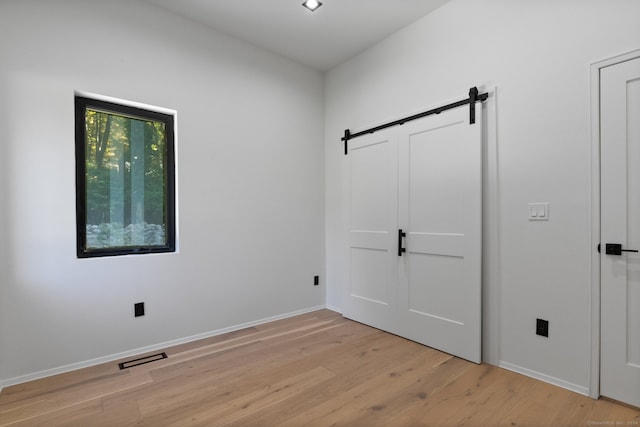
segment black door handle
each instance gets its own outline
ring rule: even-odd
[[[605,246],[605,253],[608,255],[618,255],[618,256],[622,255],[622,252],[634,252],[636,253],[640,251],[633,249],[623,249],[621,244],[616,244],[606,243]]]
[[[398,256],[402,256],[402,254],[406,252],[406,247],[405,249],[402,245],[403,242],[402,241],[403,237],[406,237],[406,233],[401,230],[403,229],[399,229],[398,232]]]

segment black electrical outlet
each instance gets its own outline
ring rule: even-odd
[[[319,276],[314,276],[314,286],[318,286],[319,284]]]
[[[544,337],[548,337],[549,335],[549,321],[541,319],[537,319],[536,322],[536,334]]]
[[[141,303],[135,303],[134,306],[134,316],[137,317],[144,316],[145,313],[144,308],[144,302],[139,302]]]

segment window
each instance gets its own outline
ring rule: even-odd
[[[84,97],[76,96],[75,101],[76,141],[76,201],[77,223],[77,256],[81,258],[146,253],[175,252],[174,115]]]

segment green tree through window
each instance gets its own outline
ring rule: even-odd
[[[76,96],[77,233],[78,257],[84,257],[156,252],[175,251],[174,154],[173,116],[157,112]]]

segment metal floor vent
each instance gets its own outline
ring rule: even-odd
[[[119,363],[119,366],[121,370],[141,365],[168,358],[167,354],[164,352],[157,354],[148,356]]]

